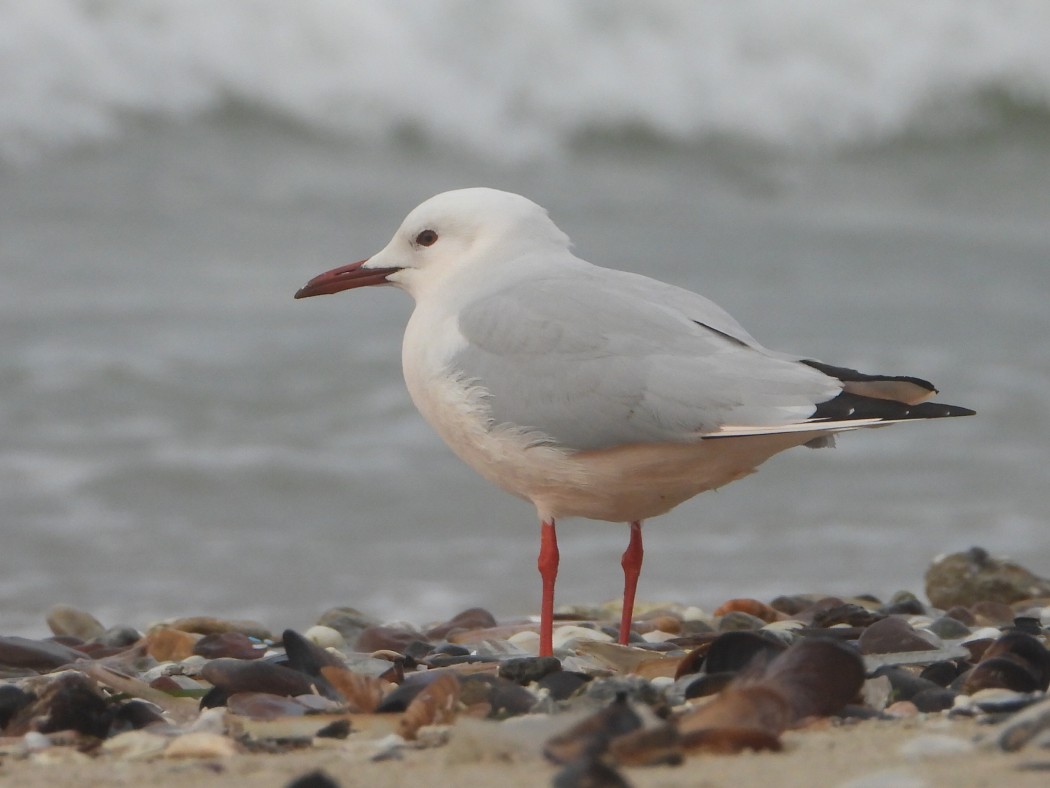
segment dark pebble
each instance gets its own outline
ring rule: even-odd
[[[403,712],[417,695],[433,681],[443,674],[438,672],[422,673],[413,674],[402,683],[384,697],[377,707],[376,712],[382,713]]]
[[[129,730],[135,730],[156,724],[164,724],[166,721],[153,704],[137,699],[133,699],[116,707],[113,713],[110,731],[110,736]]]
[[[704,671],[709,674],[726,673],[734,673],[744,670],[756,660],[769,661],[786,649],[784,642],[760,632],[746,631],[730,631],[720,635],[710,645],[703,664]]]
[[[948,640],[965,638],[970,634],[971,628],[954,618],[949,616],[941,616],[930,623],[927,628],[939,637]]]
[[[1012,629],[1014,630],[1035,636],[1040,636],[1043,631],[1040,619],[1029,616],[1019,616],[1014,619]]]
[[[264,655],[265,649],[260,643],[239,632],[226,632],[204,636],[194,644],[193,654],[210,659],[225,657],[247,660],[257,659]]]
[[[1029,666],[1008,657],[993,657],[989,659],[984,659],[966,675],[961,688],[963,694],[971,695],[982,689],[1003,688],[1024,693],[1033,692],[1041,689],[1041,682],[1039,677],[1033,673]]]
[[[471,608],[458,614],[446,622],[438,625],[426,632],[426,637],[432,640],[439,640],[447,637],[449,633],[458,630],[467,630],[493,628],[497,626],[497,621],[490,612],[482,608]]]
[[[17,712],[37,699],[35,695],[25,691],[11,684],[0,684],[0,732],[4,729]]]
[[[523,686],[538,681],[549,674],[563,670],[560,661],[552,656],[547,657],[525,657],[508,659],[501,662],[498,673],[499,676]]]
[[[962,665],[953,661],[939,661],[930,664],[921,671],[920,676],[925,679],[931,681],[941,687],[947,687],[964,672],[969,669],[969,665]]]
[[[546,675],[537,682],[539,687],[547,690],[553,699],[559,701],[566,700],[575,694],[592,679],[592,678],[580,672],[560,670]]]
[[[586,757],[568,764],[553,777],[551,784],[552,788],[630,788],[629,784],[619,773],[616,769],[594,757]]]
[[[469,656],[471,653],[469,649],[461,645],[444,642],[436,645],[431,653],[449,656]]]
[[[506,679],[487,674],[476,674],[462,677],[460,684],[460,701],[466,705],[482,702],[488,703],[490,707],[489,717],[499,719],[528,713],[535,706],[537,698],[525,688]]]
[[[315,678],[287,667],[262,660],[248,661],[224,658],[206,662],[201,671],[201,677],[219,689],[229,694],[240,692],[261,692],[284,696],[293,696],[311,693],[317,682]]]
[[[340,788],[340,783],[335,780],[320,768],[300,776],[287,783],[285,788]]]
[[[700,674],[696,679],[688,684],[683,692],[686,699],[710,696],[722,691],[736,676],[736,672],[723,672],[719,673]]]
[[[87,657],[84,652],[50,640],[37,640],[16,636],[0,636],[0,665],[15,668],[26,668],[42,672],[46,672]]]
[[[322,679],[321,668],[331,666],[342,668],[346,666],[340,658],[293,630],[287,629],[282,634],[282,643],[285,649],[288,668],[318,679]]]
[[[934,687],[919,692],[912,696],[911,701],[919,712],[932,713],[952,709],[957,693],[949,689],[940,687]]]
[[[868,654],[880,654],[904,652],[932,650],[935,646],[916,632],[906,621],[895,617],[888,617],[867,627],[858,639],[858,643],[861,653]]]
[[[983,659],[1006,658],[1023,665],[1037,680],[1037,689],[1045,691],[1050,687],[1050,653],[1040,640],[1024,632],[1012,631],[1005,634],[997,640],[984,652]]]
[[[73,730],[88,736],[104,738],[109,734],[112,715],[110,707],[94,682],[80,673],[68,672],[56,678],[43,689],[38,700],[24,711],[32,710],[33,728],[43,733]]]

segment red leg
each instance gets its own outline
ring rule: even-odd
[[[552,518],[541,522],[541,545],[537,564],[542,580],[542,591],[540,621],[540,637],[539,656],[552,656],[553,605],[554,601],[554,589],[559,563],[559,554],[555,526],[555,522]]]
[[[630,538],[628,546],[623,554],[621,562],[625,577],[619,644],[628,645],[637,586],[644,554],[642,540],[641,521],[630,522]]]

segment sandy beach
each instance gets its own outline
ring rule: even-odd
[[[671,786],[777,786],[781,788],[806,788],[817,785],[869,788],[1013,786],[1045,786],[1050,754],[1045,751],[1009,753],[988,750],[972,742],[989,735],[990,729],[971,720],[948,720],[939,714],[896,721],[870,721],[846,725],[825,725],[786,734],[783,752],[690,757],[681,766],[631,767],[622,774],[635,788],[663,788]],[[5,758],[0,764],[0,784],[30,788],[62,788],[87,785],[112,786],[152,785],[161,788],[255,785],[259,788],[283,788],[295,779],[319,769],[343,786],[372,786],[382,788],[416,784],[524,787],[548,784],[560,769],[528,749],[483,753],[470,746],[470,732],[454,731],[447,746],[407,751],[399,761],[370,762],[365,743],[352,738],[338,745],[280,754],[240,754],[225,758],[131,762],[107,758],[93,759],[70,752],[24,759]]]

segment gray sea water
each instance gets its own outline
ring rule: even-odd
[[[153,17],[121,2],[103,6],[56,1],[2,14],[23,31],[22,49],[0,60],[0,84],[17,86],[0,113],[0,631],[40,635],[46,608],[61,601],[89,609],[106,623],[145,624],[160,617],[201,612],[302,628],[332,604],[349,604],[382,617],[425,621],[479,604],[501,615],[531,614],[538,607],[537,526],[531,507],[489,486],[453,457],[415,413],[400,379],[400,342],[411,299],[389,287],[297,302],[291,296],[311,275],[378,251],[414,204],[443,189],[483,184],[523,193],[546,207],[586,260],[670,281],[714,298],[767,346],[869,371],[926,376],[941,388],[940,400],[977,409],[978,417],[845,434],[835,450],[792,450],[750,478],[698,498],[648,525],[640,597],[716,605],[729,596],[815,591],[888,595],[900,587],[921,591],[921,573],[934,554],[980,544],[1050,575],[1050,492],[1050,69],[1048,33],[1015,63],[1043,6],[1019,3],[985,43],[986,17],[930,13],[907,27],[905,6],[888,2],[875,16],[850,72],[833,46],[857,21],[821,3],[802,4],[825,27],[767,27],[764,50],[752,51],[756,4],[716,14],[667,4],[662,18],[611,5],[603,28],[584,15],[561,21],[580,43],[578,68],[560,74],[468,69],[490,30],[444,19],[440,32],[478,45],[446,56],[436,49],[410,64],[430,88],[413,102],[396,92],[404,75],[356,71],[316,41],[353,48],[348,7],[307,1],[268,27],[235,2],[196,7],[153,1]],[[558,531],[563,553],[558,602],[596,602],[618,595],[626,526],[567,520]],[[487,23],[514,20],[534,46],[554,36],[553,22],[512,3],[491,3]],[[881,75],[884,62],[908,62],[926,41],[927,93],[916,98],[915,72]],[[372,36],[390,35],[411,4],[369,4]],[[722,61],[700,58],[676,32],[701,21]],[[29,45],[42,24],[66,47],[64,59]],[[637,70],[649,62],[668,82]]]

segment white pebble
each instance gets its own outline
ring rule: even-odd
[[[587,640],[603,642],[613,642],[612,637],[598,630],[588,628],[574,625],[568,625],[559,627],[553,631],[553,648],[566,648],[571,641],[576,640],[582,641]]]
[[[322,648],[333,648],[340,651],[346,650],[347,646],[346,642],[341,633],[333,628],[322,625],[313,625],[305,631],[304,636],[307,640]]]
[[[900,749],[900,755],[910,759],[919,759],[957,755],[967,753],[974,749],[974,745],[969,741],[953,736],[938,734],[928,734],[920,736],[905,743]]]

